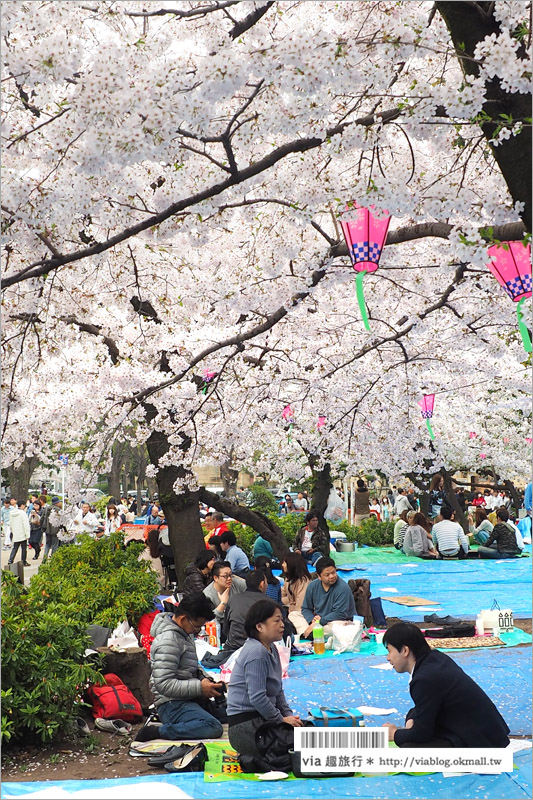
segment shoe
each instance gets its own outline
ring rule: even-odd
[[[130,735],[132,728],[131,724],[119,719],[113,719],[109,720],[102,718],[95,718],[95,726],[100,730],[125,736]]]
[[[7,564],[9,566],[13,564],[13,561],[8,561]]]
[[[134,740],[138,742],[142,742],[149,741],[153,739],[160,738],[160,730],[163,724],[152,723],[148,722],[134,735]]]
[[[23,566],[27,567],[31,567],[30,566],[29,562],[25,561],[23,562]]]
[[[185,755],[190,748],[190,745],[182,745],[178,746],[174,745],[169,747],[162,753],[157,754],[150,757],[147,763],[150,766],[156,767],[163,766],[167,763],[177,760]]]
[[[169,762],[164,765],[165,770],[172,773],[179,772],[202,772],[208,757],[207,750],[204,744],[200,744],[188,746],[186,753],[175,761]]]
[[[34,556],[32,560],[38,560],[39,556],[35,555],[37,556]]]
[[[83,736],[87,736],[90,734],[90,730],[85,720],[79,717],[76,720],[76,726],[79,733]]]

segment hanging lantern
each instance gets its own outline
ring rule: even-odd
[[[204,382],[203,393],[203,394],[207,394],[208,383],[215,377],[216,373],[211,371],[207,368],[206,367],[203,371]]]
[[[471,439],[475,439],[477,437],[477,433],[472,431],[469,434],[469,438]]]
[[[288,433],[288,441],[290,444],[294,420],[294,412],[290,404],[284,407],[282,414],[282,418],[289,424]]]
[[[526,437],[526,441],[528,445],[531,445],[533,442],[533,438],[531,437]]]
[[[361,315],[366,329],[370,330],[363,292],[363,280],[366,273],[376,271],[386,238],[390,220],[390,215],[384,210],[379,218],[373,214],[371,210],[360,207],[354,201],[352,209],[348,209],[345,219],[341,221],[341,225],[352,264],[357,274],[356,279],[356,292]]]
[[[426,421],[426,426],[430,435],[430,439],[434,440],[435,436],[432,429],[430,421],[433,415],[434,404],[435,400],[435,394],[431,394],[429,395],[423,395],[423,397],[418,403],[421,409],[422,416]]]
[[[480,459],[484,460],[484,459],[488,458],[487,457],[486,453],[483,452],[479,454]]]
[[[326,416],[323,415],[319,415],[318,417],[317,428],[319,431],[326,423]]]
[[[518,324],[524,348],[527,353],[532,352],[532,344],[528,329],[523,320],[522,307],[523,302],[532,295],[532,282],[531,249],[530,245],[525,246],[521,241],[503,242],[492,246],[487,250],[492,259],[487,265],[489,269],[509,296],[517,305],[517,314]]]

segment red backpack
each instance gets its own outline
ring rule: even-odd
[[[93,706],[92,713],[94,718],[117,719],[132,723],[141,722],[143,718],[141,705],[131,691],[115,673],[106,673],[104,677],[106,684],[99,686],[93,685],[88,690],[89,699]]]

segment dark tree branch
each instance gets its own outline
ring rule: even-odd
[[[273,1],[269,1],[263,6],[256,9],[249,14],[241,21],[236,23],[229,33],[229,36],[233,39],[237,38],[256,24],[267,12],[274,3]]]
[[[76,325],[80,330],[94,336],[101,337],[108,350],[112,362],[115,366],[119,361],[120,354],[117,346],[113,339],[101,333],[101,326],[82,322],[76,319],[73,315],[58,318],[66,324]]]

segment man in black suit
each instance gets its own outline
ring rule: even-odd
[[[388,661],[398,673],[410,672],[409,690],[415,706],[407,713],[405,727],[399,728],[389,723],[385,724],[389,732],[389,740],[393,740],[399,747],[484,747],[505,748],[509,743],[509,728],[493,703],[481,688],[446,654],[430,648],[421,632],[415,625],[407,623],[397,623],[388,630],[383,639],[388,651]]]

